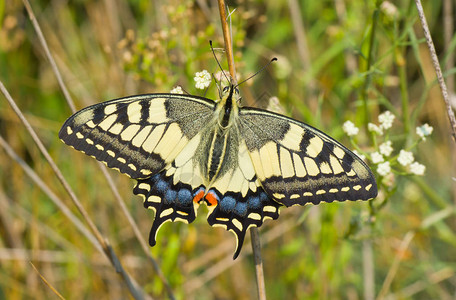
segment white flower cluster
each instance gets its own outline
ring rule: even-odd
[[[170,93],[175,94],[182,94],[184,93],[182,88],[181,86],[177,86],[173,88],[170,92]]]
[[[405,166],[410,165],[413,161],[414,163],[414,158],[413,153],[408,151],[402,150],[401,149],[398,157],[397,160],[401,165]]]
[[[414,161],[414,157],[412,152],[401,150],[397,159],[397,160],[401,165],[405,166],[409,166],[409,169],[410,173],[417,175],[424,175],[425,170],[425,166],[419,163]]]
[[[226,86],[230,84],[230,82],[229,78],[231,78],[229,71],[224,70],[216,73],[214,75],[215,80],[221,84],[222,86]]]
[[[391,173],[391,169],[390,162],[388,161],[386,162],[385,162],[378,164],[377,169],[378,174],[382,176],[386,176]]]
[[[397,156],[392,156],[394,150],[392,140],[387,140],[388,134],[382,144],[381,142],[376,150],[376,151],[370,153],[368,158],[373,164],[377,165],[376,168],[378,174],[383,177],[392,176],[394,179],[393,167],[399,165],[405,168],[410,174],[419,175],[424,175],[426,168],[425,166],[415,161],[415,158],[412,152],[401,149]],[[378,116],[379,125],[369,122],[367,127],[368,131],[374,133],[374,138],[377,139],[383,135],[385,131],[389,130],[392,126],[396,117],[391,111],[386,111]],[[416,132],[421,140],[425,140],[433,132],[433,128],[429,124],[425,124],[416,128]],[[359,128],[351,121],[346,121],[343,125],[343,131],[350,137],[356,136],[359,132]],[[355,151],[353,152],[364,161],[366,156]]]
[[[385,130],[391,128],[393,123],[395,119],[395,115],[393,114],[389,111],[386,111],[384,112],[378,116],[378,119],[380,123],[380,127]]]
[[[426,140],[426,137],[432,134],[433,130],[433,127],[426,123],[425,124],[421,126],[416,128],[416,132],[419,137],[423,140]]]
[[[383,155],[388,157],[392,154],[393,150],[391,141],[387,141],[379,146],[379,152],[375,152],[371,153],[371,160],[374,164],[378,164],[377,169],[378,174],[382,176],[386,176],[392,172],[390,161],[384,162],[384,159]],[[401,149],[396,159],[399,164],[405,167],[407,167],[410,173],[416,175],[424,175],[425,170],[425,166],[415,161],[414,156],[412,152]]]
[[[198,89],[204,89],[208,87],[210,85],[211,81],[211,77],[210,73],[206,70],[202,70],[204,71],[198,72],[196,73],[194,79],[195,83],[195,87]]]
[[[392,19],[399,17],[399,11],[397,7],[389,1],[385,1],[381,4],[380,8],[383,13],[388,17]]]
[[[356,127],[354,123],[350,121],[345,121],[343,125],[343,131],[349,136],[354,136],[358,134],[359,132],[359,128]]]
[[[368,130],[371,132],[373,132],[377,134],[378,135],[383,135],[383,131],[382,127],[377,125],[373,123],[368,123]]]
[[[384,143],[380,144],[379,148],[379,152],[383,155],[387,157],[390,156],[393,151],[394,150],[392,146],[392,142],[390,141],[385,141]]]
[[[393,123],[395,119],[395,115],[393,114],[389,111],[384,112],[378,116],[378,118],[380,125],[379,125],[372,123],[368,123],[367,127],[368,131],[374,133],[375,135],[382,136],[385,130],[387,130],[391,128]],[[351,122],[350,121],[346,121],[343,128],[347,135],[352,136],[356,135],[359,131],[357,127]]]
[[[424,165],[417,162],[413,162],[410,166],[410,172],[416,175],[423,176],[426,168]]]
[[[267,108],[265,109],[281,114],[285,114],[285,110],[284,109],[280,103],[279,98],[275,96],[269,98]]]
[[[379,163],[384,162],[384,157],[378,152],[374,152],[372,153],[371,154],[371,159],[374,164],[378,164]]]

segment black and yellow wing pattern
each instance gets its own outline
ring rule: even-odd
[[[284,116],[260,109],[240,107],[238,92],[234,85],[224,89],[221,99],[216,102],[202,97],[173,94],[154,94],[134,96],[113,100],[87,107],[70,117],[61,128],[59,136],[63,142],[138,181],[133,192],[144,199],[144,207],[155,210],[155,217],[149,237],[150,246],[155,245],[158,229],[167,221],[180,221],[191,223],[195,218],[199,204],[204,203],[209,207],[208,221],[211,226],[219,226],[234,233],[237,243],[234,259],[239,255],[247,231],[251,226],[260,227],[266,219],[278,219],[280,207],[313,203],[352,200],[366,200],[374,198],[377,194],[375,179],[367,165],[354,154],[338,142],[313,127]]]

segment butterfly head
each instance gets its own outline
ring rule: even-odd
[[[221,91],[221,100],[217,103],[217,107],[219,118],[218,122],[221,127],[225,129],[229,127],[233,123],[236,118],[238,114],[239,106],[241,98],[239,92],[237,85],[231,84],[229,86],[225,86]]]
[[[240,104],[241,99],[240,92],[238,88],[238,85],[231,84],[226,86],[221,90],[220,99],[227,101],[224,99],[234,100],[238,103],[236,104]]]

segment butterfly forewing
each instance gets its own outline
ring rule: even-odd
[[[244,138],[257,175],[265,191],[276,201],[287,206],[298,204],[314,203],[351,200],[368,200],[378,195],[374,176],[364,162],[352,152],[336,141],[325,134],[310,126],[284,116],[253,108],[246,108],[240,111],[239,126]]]
[[[199,97],[170,94],[152,94],[118,99],[90,106],[78,112],[67,120],[58,135],[65,143],[105,163],[108,167],[116,169],[138,180],[133,192],[143,198],[145,207],[155,211],[155,219],[150,232],[149,243],[155,246],[158,229],[167,221],[182,221],[190,224],[195,218],[198,202],[193,201],[195,194],[203,185],[202,175],[200,171],[201,159],[204,155],[201,150],[201,132],[211,124],[215,105],[213,101]]]
[[[212,115],[215,103],[201,98],[170,94],[151,94],[118,99],[90,106],[76,113],[66,121],[59,133],[60,139],[67,144],[105,163],[111,168],[117,169],[133,178],[147,178],[165,168],[180,152],[186,145],[201,129]]]

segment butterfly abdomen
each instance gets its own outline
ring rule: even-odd
[[[228,136],[227,134],[224,134],[223,130],[219,129],[212,134],[212,142],[209,150],[208,163],[207,161],[208,167],[208,171],[207,176],[208,182],[211,182],[218,173],[222,164],[223,160],[224,153],[226,153],[227,140]]]

